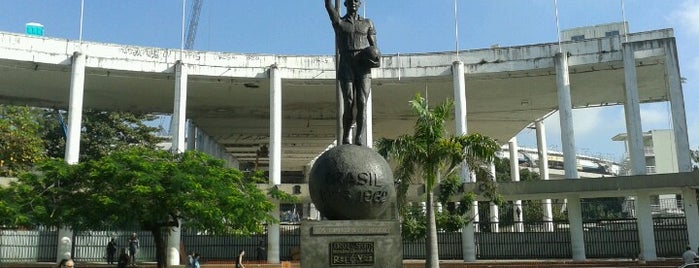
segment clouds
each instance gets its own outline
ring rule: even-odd
[[[573,109],[573,118],[576,152],[588,155],[599,155],[612,160],[620,160],[625,150],[623,142],[611,141],[612,136],[622,133],[626,133],[625,113],[622,105],[617,106],[577,109]],[[669,107],[667,102],[641,104],[642,131],[672,128]],[[546,129],[548,147],[553,150],[561,151],[560,122],[558,113],[554,113],[544,121]],[[525,130],[518,138],[523,146],[536,147],[535,131]],[[696,133],[699,129],[699,119],[688,117],[689,133]],[[690,143],[692,138],[690,134]]]
[[[672,13],[672,20],[679,22],[680,26],[687,31],[692,34],[699,35],[699,0],[685,0],[682,4],[680,9]]]

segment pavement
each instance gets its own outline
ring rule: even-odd
[[[446,260],[440,261],[440,268],[539,268],[550,267],[573,268],[605,268],[616,267],[637,268],[644,267],[667,268],[676,268],[682,265],[682,261],[679,257],[648,262],[628,259],[598,259],[582,261],[562,260],[481,260],[474,262],[465,263],[459,260]],[[284,261],[279,264],[271,264],[263,263],[245,262],[245,268],[301,268],[299,261],[291,262]],[[0,267],[25,268],[42,268],[55,267],[55,263],[36,263],[16,264],[0,263]],[[115,265],[109,265],[105,263],[85,263],[77,262],[75,268],[98,268],[115,267]],[[403,268],[422,268],[425,264],[425,260],[403,260]],[[233,266],[233,262],[202,263],[201,268],[229,268]],[[150,262],[138,264],[137,268],[155,268],[157,264]],[[170,266],[176,268],[185,267],[182,265]]]

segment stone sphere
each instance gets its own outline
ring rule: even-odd
[[[370,148],[356,145],[340,145],[325,152],[316,160],[309,175],[309,190],[312,201],[325,218],[332,220],[353,220],[376,219],[390,207],[395,198],[395,194],[393,176],[390,167],[383,157]]]

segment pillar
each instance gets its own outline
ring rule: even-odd
[[[573,260],[577,261],[581,261],[585,260],[585,249],[583,231],[582,217],[580,199],[578,196],[568,197],[568,206],[567,204],[569,222],[571,239],[571,247]]]
[[[624,94],[625,92],[625,101],[624,106],[626,126],[627,136],[627,148],[629,152],[631,175],[642,175],[646,173],[646,168],[644,148],[642,128],[641,124],[640,103],[637,82],[636,64],[633,47],[630,43],[623,43],[623,58],[625,81]]]
[[[175,68],[175,91],[173,112],[171,121],[172,137],[172,147],[171,149],[173,153],[181,153],[186,150],[185,143],[186,131],[185,133],[186,117],[187,91],[187,77],[188,79],[187,65],[181,61],[177,61]]]
[[[535,123],[537,142],[538,156],[539,160],[538,167],[540,175],[542,180],[549,180],[548,158],[545,127],[542,119],[538,119]],[[543,216],[544,226],[544,230],[548,232],[553,232],[553,219],[552,212],[551,199],[543,199],[542,202]]]
[[[555,57],[557,90],[559,113],[561,133],[561,142],[564,160],[565,177],[568,179],[575,179],[579,178],[577,171],[574,134],[573,123],[572,106],[568,68],[567,57],[565,53],[557,53]]]
[[[657,260],[656,248],[653,227],[653,223],[650,200],[650,193],[644,192],[640,192],[636,197],[636,206],[635,204],[637,221],[641,254],[640,258],[647,261],[652,261]]]
[[[666,44],[666,60],[667,76],[669,89],[670,107],[671,109],[673,130],[675,138],[678,167],[679,172],[688,172],[692,171],[692,167],[690,155],[690,148],[688,138],[686,118],[683,93],[681,79],[677,57],[676,45],[674,39]]]
[[[188,72],[187,65],[181,61],[177,61],[175,65],[175,73],[174,104],[171,122],[172,136],[172,144],[171,151],[174,153],[182,153],[186,150],[186,146],[185,142],[186,136],[185,128],[186,122],[187,84]],[[169,228],[167,244],[167,263],[170,265],[179,265],[180,261],[180,255],[181,229],[178,227]]]
[[[490,224],[491,232],[496,233],[500,232],[499,231],[499,209],[498,205],[491,201],[490,206]],[[491,162],[489,166],[493,181],[496,181],[496,173],[495,166],[494,162]]]
[[[192,120],[187,120],[187,132],[186,143],[187,145],[186,150],[196,150],[197,145],[196,147],[197,127],[190,121]]]
[[[454,98],[455,102],[455,127],[457,136],[468,134],[467,127],[467,107],[465,91],[465,74],[463,61],[455,61],[452,66]],[[468,262],[472,262],[476,261],[476,248],[474,231],[475,231],[474,225],[478,215],[477,202],[473,202],[477,205],[473,206],[471,210],[473,221],[465,225],[462,230],[462,246],[464,261]],[[467,164],[462,163],[460,173],[461,181],[464,183],[475,182],[475,175],[472,182],[471,178],[471,173]]]
[[[83,108],[83,104],[86,60],[85,55],[79,52],[75,52],[72,57],[72,71],[71,76],[70,91],[68,123],[68,127],[66,143],[65,160],[68,164],[75,164],[79,162],[80,139],[81,133],[81,124]]]
[[[281,184],[281,163],[282,121],[282,77],[280,71],[276,65],[272,65],[269,70],[270,82],[270,133],[269,156],[269,177],[271,186],[276,186]],[[279,240],[280,242],[279,223],[268,225],[267,261],[270,263],[280,263],[280,253]],[[273,200],[274,208],[271,213],[275,219],[279,220],[280,214],[279,200]]]
[[[72,67],[70,87],[68,126],[66,141],[66,146],[64,158],[68,164],[77,164],[79,161],[80,143],[84,93],[85,73],[86,59],[85,55],[79,52],[75,52],[72,57]],[[69,258],[72,256],[73,230],[66,226],[59,229],[58,235],[57,262],[64,258]]]
[[[510,140],[508,145],[509,149],[511,180],[514,182],[520,182],[520,173],[518,157],[518,146],[517,139],[518,138],[514,137]],[[512,211],[515,224],[514,225],[514,232],[524,232],[522,200],[514,200],[513,212]]]
[[[694,227],[699,226],[699,211],[697,203],[697,196],[695,188],[686,187],[682,189],[682,197],[684,210],[686,219],[686,223],[688,235],[689,244],[693,250],[699,248],[699,229]]]

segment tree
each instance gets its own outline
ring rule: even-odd
[[[426,247],[427,253],[426,267],[439,267],[436,224],[434,208],[435,203],[433,191],[442,178],[448,178],[454,175],[462,163],[466,163],[473,168],[481,167],[486,163],[492,161],[499,146],[493,139],[479,134],[472,134],[460,136],[452,136],[447,133],[445,124],[452,114],[453,102],[447,101],[431,110],[428,106],[428,102],[418,94],[414,100],[410,101],[411,107],[417,118],[412,135],[402,135],[395,139],[382,138],[377,143],[378,152],[385,157],[397,164],[395,177],[399,185],[398,193],[401,200],[405,200],[404,196],[408,185],[420,179],[425,183],[427,200],[426,216],[428,233]]]
[[[108,154],[113,151],[124,147],[137,145],[152,149],[156,148],[157,144],[166,140],[156,135],[160,128],[148,126],[145,122],[154,120],[155,116],[150,114],[112,111],[106,111],[84,110],[82,118],[80,156],[80,161],[85,161],[91,159],[97,159]],[[44,124],[43,134],[49,156],[63,158],[65,151],[65,138],[63,118],[68,116],[64,112],[56,110],[46,110],[44,117]]]
[[[14,176],[20,172],[31,168],[35,162],[39,161],[45,157],[44,144],[40,135],[40,122],[38,121],[39,115],[36,110],[25,106],[16,106],[0,105],[0,176]]]
[[[187,226],[211,233],[225,233],[248,234],[262,232],[263,224],[276,222],[270,214],[273,205],[254,182],[244,180],[243,174],[238,170],[224,167],[223,161],[195,151],[174,155],[166,151],[136,147],[113,152],[99,159],[68,166],[64,161],[55,159],[42,163],[37,172],[24,174],[4,192],[9,197],[3,206],[0,202],[0,213],[4,213],[0,224],[19,226],[43,225],[50,226],[67,226],[79,230],[99,229],[107,227],[126,228],[136,225],[151,232],[155,241],[158,267],[166,267],[166,239],[162,231],[186,221]]]
[[[691,156],[691,158],[694,164],[693,166],[693,170],[699,170],[699,149],[695,150],[690,150]]]

